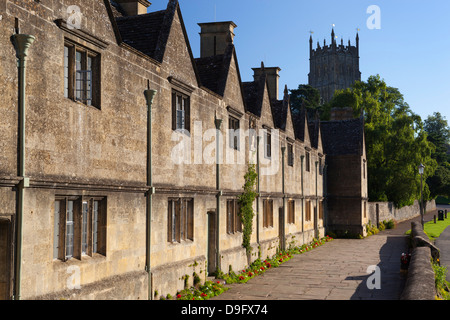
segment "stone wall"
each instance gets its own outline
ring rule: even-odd
[[[411,219],[416,217],[420,215],[420,208],[419,201],[416,200],[413,205],[401,208],[400,209],[396,208],[392,202],[370,202],[368,208],[369,216],[369,220],[374,224],[379,224],[377,222],[388,221],[392,219],[399,222]],[[435,199],[426,203],[425,207],[427,212],[431,211],[436,209]]]
[[[416,222],[411,222],[411,245],[413,249],[412,255],[408,270],[408,275],[404,290],[401,296],[401,300],[434,300],[436,296],[435,275],[431,264],[431,260],[437,261],[439,257],[439,249],[430,243],[420,224]]]

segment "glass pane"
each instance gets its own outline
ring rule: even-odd
[[[68,205],[66,217],[66,258],[71,258],[73,255],[73,251],[74,231],[73,210],[73,201],[68,201]]]
[[[53,249],[54,247],[54,251],[53,255],[54,259],[58,259],[59,257],[59,229],[60,209],[60,201],[55,201],[54,214],[54,244]]]
[[[64,97],[68,98],[69,94],[69,48],[65,46],[64,49]]]
[[[88,233],[87,227],[88,213],[88,204],[87,202],[83,202],[82,217],[82,253],[85,254],[87,253],[87,249],[88,241],[87,237]]]
[[[87,104],[90,105],[92,104],[92,60],[93,58],[89,56],[88,55],[87,62],[88,66],[87,64],[86,87],[86,94]]]
[[[93,216],[93,253],[97,253],[98,249],[98,204],[99,202],[98,201],[94,201]]]

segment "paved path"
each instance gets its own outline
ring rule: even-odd
[[[435,242],[436,246],[440,249],[440,262],[441,266],[443,266],[447,267],[447,281],[450,281],[450,227],[448,227],[440,236]],[[441,209],[445,210],[446,209],[450,211],[450,206],[438,206],[441,207],[437,209]]]
[[[361,240],[349,239],[337,239],[308,253],[296,255],[289,261],[276,268],[269,270],[262,275],[254,278],[245,284],[232,284],[227,292],[213,299],[218,300],[398,300],[403,290],[406,278],[400,271],[400,257],[402,253],[407,251],[407,238],[404,234],[411,226],[411,220],[400,224],[396,229],[383,231],[376,235]],[[367,272],[368,268],[373,265],[380,267],[381,289],[370,290],[367,285],[368,280],[372,275]],[[430,213],[425,216],[425,221],[430,221],[435,213]]]

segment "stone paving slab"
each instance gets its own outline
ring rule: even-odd
[[[381,233],[361,240],[351,239],[337,239],[307,253],[295,256],[289,261],[277,268],[271,269],[262,275],[254,278],[245,284],[231,284],[229,290],[214,300],[283,300],[342,300],[365,299],[398,300],[404,285],[405,278],[400,272],[400,256],[406,249],[406,237],[401,235],[385,235]],[[366,285],[367,279],[372,275],[367,273],[367,268],[373,264],[381,268],[381,290],[369,290]]]
[[[406,280],[406,276],[400,272],[400,255],[408,250],[406,231],[410,229],[412,221],[420,221],[420,216],[414,219],[399,223],[395,229],[386,230],[365,239],[337,239],[302,255],[294,255],[292,259],[277,268],[271,269],[262,275],[254,278],[245,284],[233,284],[229,286],[230,290],[211,300],[353,300],[398,300],[403,290]],[[369,289],[367,285],[368,279],[373,275],[367,273],[368,266],[376,265],[380,269],[381,283],[381,289]],[[425,221],[430,221],[437,212],[432,211],[425,215]]]

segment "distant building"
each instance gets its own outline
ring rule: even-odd
[[[317,41],[317,48],[313,50],[313,40],[311,35],[310,40],[310,62],[309,85],[319,90],[323,103],[329,102],[332,98],[336,90],[340,90],[348,88],[357,81],[361,81],[361,74],[359,66],[359,34],[356,35],[356,46],[352,46],[349,39],[348,46],[344,46],[342,38],[340,45],[337,44],[334,29],[331,34],[331,45],[326,45],[326,39],[322,48]]]

